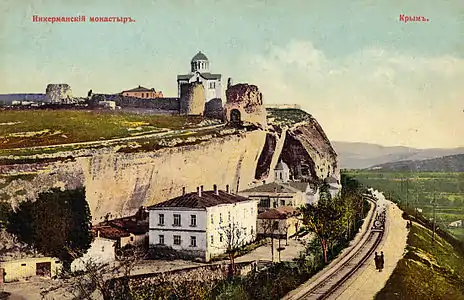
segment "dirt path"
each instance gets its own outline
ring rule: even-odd
[[[364,300],[365,299],[374,299],[376,294],[384,287],[396,266],[399,260],[403,257],[407,239],[408,231],[406,228],[406,222],[402,217],[402,211],[393,203],[388,200],[387,219],[386,230],[385,237],[376,251],[383,251],[385,258],[385,266],[382,272],[376,271],[373,254],[368,263],[354,279],[347,282],[343,288],[345,290],[342,293],[330,298],[339,300],[348,299]]]

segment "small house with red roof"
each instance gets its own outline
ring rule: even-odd
[[[283,206],[271,209],[270,209],[258,214],[257,220],[258,236],[265,237],[271,237],[285,239],[292,236],[298,232],[301,227],[302,223],[301,214],[299,210],[293,207],[286,206]]]

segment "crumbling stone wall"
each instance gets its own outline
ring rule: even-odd
[[[225,263],[223,264],[216,264],[171,271],[170,272],[156,273],[131,276],[130,283],[133,288],[141,287],[149,285],[158,285],[164,282],[174,282],[177,284],[190,281],[201,282],[209,282],[227,279],[229,263]],[[244,262],[240,263],[236,263],[237,274],[243,276],[250,272],[255,262]]]
[[[169,110],[174,110],[178,111],[180,106],[179,105],[179,98],[167,98],[145,99],[133,97],[129,97],[123,96],[118,95],[117,97],[106,97],[106,100],[110,100],[115,101],[117,105],[121,107],[144,108],[148,109]]]
[[[212,118],[223,120],[223,107],[222,100],[219,98],[215,98],[217,99],[212,99],[209,101],[205,103],[205,111],[204,115],[207,117]]]
[[[226,94],[227,101],[224,107],[225,118],[230,124],[233,118],[234,111],[240,115],[240,121],[244,124],[252,124],[262,128],[267,128],[266,111],[263,105],[262,95],[257,86],[246,84],[236,84],[228,87]]]
[[[205,103],[204,101],[205,97],[205,93],[204,86],[199,82],[195,82],[191,83],[181,84],[180,112],[180,114],[189,115],[203,115],[205,108]]]
[[[73,103],[73,99],[71,87],[67,84],[48,84],[46,90],[46,96],[47,102],[59,104]]]

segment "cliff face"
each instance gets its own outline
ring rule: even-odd
[[[161,149],[156,151],[136,153],[118,153],[107,149],[94,151],[92,155],[78,156],[71,160],[39,164],[25,164],[0,167],[0,189],[0,197],[6,198],[14,203],[28,198],[34,199],[38,192],[46,190],[52,187],[73,188],[82,185],[86,187],[86,196],[90,206],[93,219],[98,220],[108,212],[115,216],[133,214],[141,205],[151,205],[181,194],[183,186],[188,191],[195,191],[197,186],[203,185],[206,190],[213,188],[213,184],[217,184],[220,189],[225,189],[225,185],[229,184],[231,191],[247,188],[254,180],[256,164],[265,140],[266,132],[256,130],[209,140],[193,145]]]
[[[69,188],[85,186],[86,194],[94,221],[100,221],[103,216],[109,212],[114,216],[125,216],[133,213],[141,206],[151,205],[181,194],[184,186],[187,192],[196,190],[197,186],[203,185],[206,190],[210,190],[216,183],[221,190],[228,184],[232,192],[245,189],[257,184],[273,181],[273,170],[280,158],[288,164],[295,179],[315,181],[333,175],[338,176],[338,171],[336,154],[319,125],[311,116],[303,112],[301,121],[290,120],[288,124],[281,120],[276,121],[275,114],[270,113],[270,118],[275,117],[268,130],[235,131],[231,134],[199,140],[191,145],[175,145],[157,150],[122,153],[115,147],[56,153],[47,160],[37,161],[37,157],[14,164],[0,166],[0,199],[6,199],[14,204],[25,199],[35,199],[38,193],[54,187]]]

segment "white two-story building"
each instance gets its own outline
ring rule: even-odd
[[[149,239],[150,249],[155,253],[167,253],[181,257],[198,258],[204,261],[208,261],[215,256],[225,253],[228,248],[247,244],[255,240],[257,233],[257,227],[258,201],[249,199],[217,189],[216,185],[212,191],[203,191],[203,187],[199,187],[196,192],[187,193],[180,196],[149,207]]]

